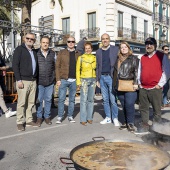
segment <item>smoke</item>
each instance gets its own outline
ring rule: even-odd
[[[138,169],[139,169],[140,166],[140,170],[153,170],[156,163],[152,160],[151,159],[149,156],[143,155],[138,155],[137,157],[135,156],[129,156],[130,160],[128,161],[126,161],[127,168],[128,167],[132,167],[133,170]]]

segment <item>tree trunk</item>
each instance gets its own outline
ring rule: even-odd
[[[32,0],[24,0],[23,4],[22,13],[22,24],[28,25],[32,25],[31,24],[31,6]],[[28,32],[30,32],[31,28],[30,26],[29,27],[25,26],[23,28],[22,26],[21,39],[23,43],[24,39],[24,35]]]

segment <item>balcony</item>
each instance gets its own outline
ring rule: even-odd
[[[152,18],[153,20],[158,22],[162,22],[162,14],[155,12],[154,14],[153,12]]]
[[[161,23],[165,25],[170,25],[170,17],[163,15],[160,13],[156,13],[158,12],[154,13],[153,13],[152,17],[153,21],[156,21]]]
[[[80,29],[80,39],[84,38],[82,37],[87,37],[88,40],[99,40],[100,38],[100,28],[98,27],[94,27],[94,28]]]
[[[139,31],[130,29],[131,28],[120,27],[122,28],[118,28],[118,39],[130,41],[136,41],[134,42],[144,43],[144,40],[147,38],[153,36],[150,34]]]
[[[75,32],[73,31],[69,31],[71,32],[62,32],[59,37],[57,43],[56,41],[57,45],[60,44],[66,44],[67,43],[67,39],[71,36],[75,37]]]

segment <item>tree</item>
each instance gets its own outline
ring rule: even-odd
[[[8,12],[12,10],[12,8],[15,9],[14,12],[15,14],[16,7],[20,7],[22,10],[22,24],[29,25],[31,25],[31,8],[32,2],[34,2],[37,0],[13,0],[13,7],[12,5],[11,7],[11,2],[12,0],[0,0],[0,6],[3,6],[4,7],[4,11],[8,11]],[[6,13],[2,11],[0,7],[0,16],[3,16],[2,18],[4,18],[4,19],[3,20],[9,19],[8,20],[10,19],[6,17],[8,16],[6,15],[5,14]],[[60,6],[62,11],[63,11],[63,9],[62,0],[58,0],[58,2]],[[23,28],[22,30],[23,34],[20,35],[24,35],[25,34]],[[50,0],[54,2],[56,1],[54,0]],[[4,15],[6,16],[4,17]],[[29,31],[29,28],[28,29]]]
[[[4,20],[10,19],[5,15],[7,10],[8,12],[12,10],[12,8],[16,9],[14,8],[16,7],[20,7],[22,10],[22,24],[29,24],[30,26],[31,22],[31,8],[32,2],[34,2],[37,0],[13,0],[13,7],[11,5],[11,2],[12,0],[0,0],[0,7],[1,5],[0,10],[0,17],[3,16]],[[62,11],[63,11],[63,9],[62,0],[58,0],[58,2],[60,6]],[[55,2],[55,0],[50,0],[53,1]],[[1,9],[2,7],[3,9],[2,11]],[[14,11],[15,13],[15,9]]]

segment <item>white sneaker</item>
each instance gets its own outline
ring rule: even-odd
[[[75,119],[74,121],[73,117],[68,117],[69,122],[71,123],[75,123]]]
[[[119,122],[117,118],[114,118],[113,121],[115,126],[120,126]]]
[[[104,124],[111,123],[111,118],[107,117],[102,121],[101,120],[100,124]]]
[[[58,117],[56,123],[57,124],[61,124],[62,120],[62,117]]]
[[[5,117],[8,118],[12,116],[16,115],[17,112],[15,111],[11,111],[9,110],[5,112]]]

